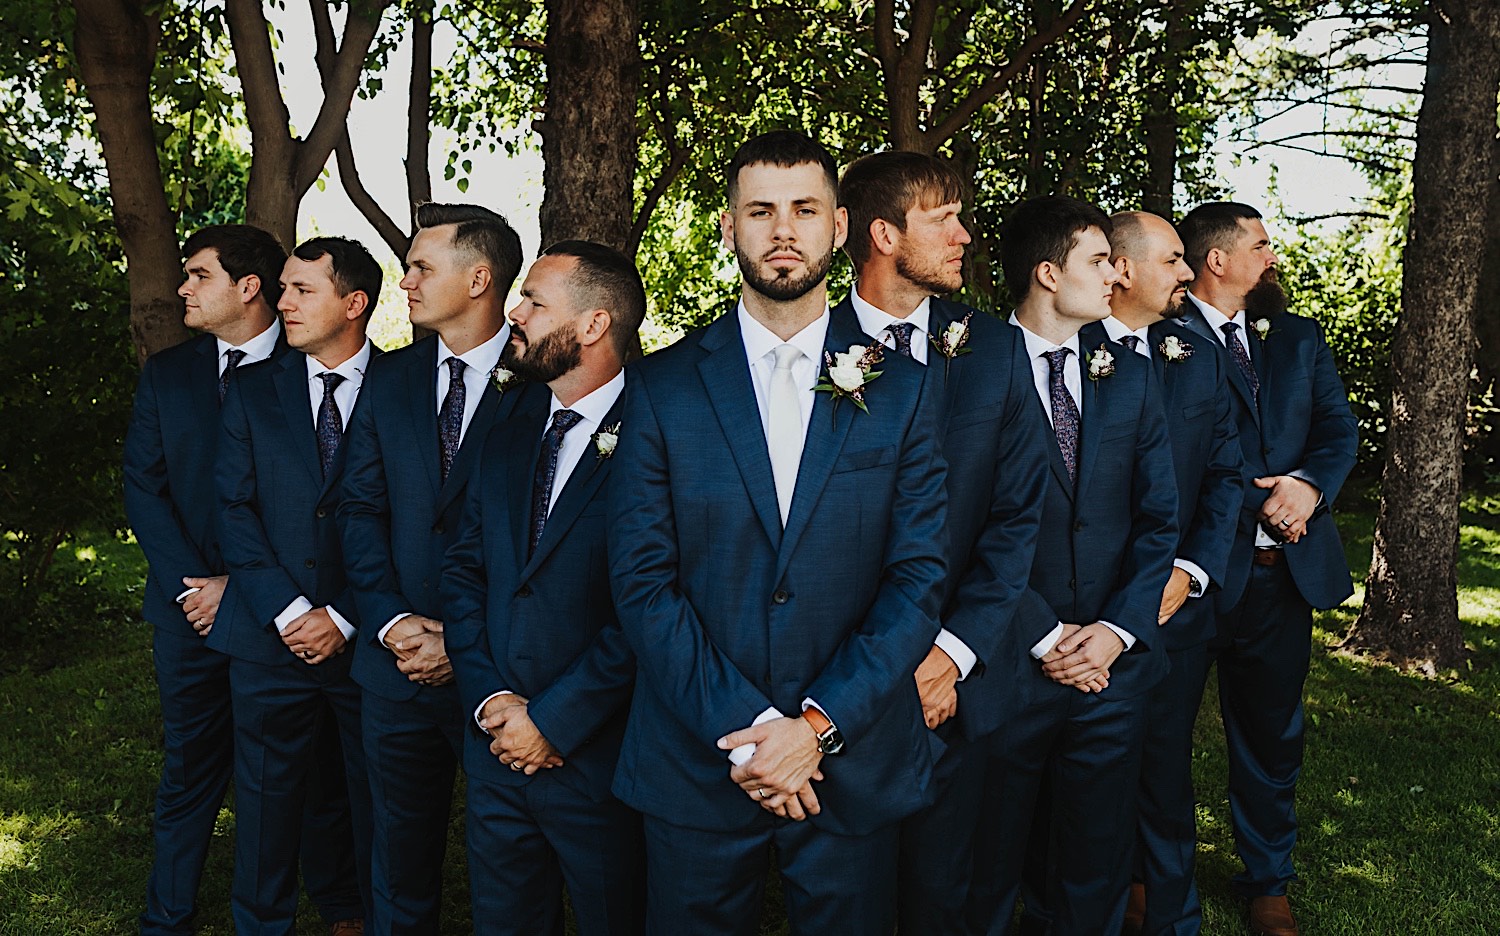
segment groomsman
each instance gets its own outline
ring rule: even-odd
[[[221,225],[196,231],[183,245],[185,279],[178,292],[185,302],[185,324],[203,334],[151,356],[143,367],[124,450],[124,502],[129,522],[150,563],[142,613],[153,625],[153,656],[161,705],[165,751],[153,829],[155,857],[140,926],[146,936],[190,933],[205,856],[234,765],[227,658],[208,649],[204,639],[214,626],[227,578],[213,519],[216,513],[212,480],[221,401],[237,370],[280,356],[285,350],[275,310],[285,252],[270,233],[245,225]]]
[[[614,468],[609,517],[609,552],[618,613],[638,659],[639,674],[614,790],[646,816],[649,933],[758,933],[762,885],[774,844],[794,933],[886,934],[894,927],[899,820],[932,801],[931,768],[942,743],[926,727],[912,674],[934,645],[944,574],[945,467],[936,450],[942,403],[919,367],[893,353],[874,363],[880,347],[852,326],[829,321],[825,278],[847,226],[837,202],[837,168],[824,148],[800,133],[776,130],[741,145],[728,166],[728,208],[720,215],[724,242],[736,255],[744,283],[737,305],[700,332],[636,364]]]
[[[1208,643],[1216,631],[1212,595],[1221,595],[1244,492],[1243,466],[1223,357],[1219,347],[1181,324],[1192,271],[1183,260],[1183,245],[1169,221],[1138,210],[1112,215],[1111,256],[1119,276],[1104,327],[1112,340],[1149,361],[1162,387],[1179,498],[1178,523],[1181,532],[1173,571],[1160,600],[1158,639],[1170,663],[1166,676],[1146,695],[1147,715],[1144,762],[1151,767],[1141,775],[1134,882],[1126,912],[1126,927],[1157,936],[1184,936],[1201,931],[1201,908],[1193,878],[1196,829],[1191,769],[1192,731],[1204,689],[1209,662]]]
[[[1299,931],[1285,893],[1295,874],[1290,856],[1296,839],[1295,789],[1303,757],[1303,687],[1310,663],[1312,608],[1334,608],[1352,594],[1352,583],[1330,507],[1357,458],[1357,426],[1322,332],[1314,320],[1290,313],[1276,275],[1277,260],[1258,211],[1240,203],[1216,202],[1195,207],[1179,224],[1186,260],[1196,273],[1186,324],[1202,338],[1220,342],[1227,351],[1237,427],[1246,469],[1245,499],[1218,604],[1218,636],[1214,644],[1229,758],[1229,796],[1237,849],[1245,869],[1233,879],[1237,890],[1249,899],[1252,931],[1270,936],[1293,936]]]
[[[986,788],[1004,792],[984,798],[969,903],[970,925],[988,933],[1009,933],[1025,864],[1038,861],[1053,933],[1094,936],[1120,931],[1127,889],[1145,711],[1144,695],[1163,675],[1167,664],[1156,634],[1159,609],[1176,548],[1178,501],[1160,389],[1148,362],[1110,342],[1102,326],[1118,274],[1110,263],[1109,219],[1093,206],[1062,195],[1022,202],[1004,226],[1002,260],[1007,286],[1019,302],[1011,321],[1020,326],[1033,371],[1035,392],[1053,431],[1048,433],[1049,467],[1040,537],[1012,648],[1017,711],[987,739]],[[1046,846],[1039,857],[1025,854],[1033,820]]]
[[[983,794],[983,743],[969,743],[998,729],[1011,713],[1011,634],[1034,554],[1048,472],[1042,413],[1036,404],[1029,361],[1020,329],[971,308],[937,298],[962,288],[964,247],[971,240],[960,219],[963,183],[942,160],[914,153],[886,152],[863,157],[846,170],[840,184],[840,203],[848,213],[850,233],[844,247],[857,268],[857,284],[832,313],[838,327],[855,328],[898,354],[926,366],[944,404],[939,423],[947,475],[949,574],[943,592],[942,629],[915,675],[927,723],[948,745],[937,767],[938,802],[905,820],[901,832],[899,883],[901,933],[963,933],[974,826]]]
[[[465,711],[471,713],[465,744],[469,862],[475,932],[498,934],[561,933],[564,883],[580,934],[641,934],[644,911],[644,860],[640,817],[610,793],[635,672],[634,660],[614,610],[606,551],[605,496],[612,482],[614,446],[621,432],[626,358],[636,346],[647,300],[633,262],[615,249],[584,241],[563,241],[545,251],[526,276],[501,364],[521,382],[506,394],[517,399],[516,415],[490,432],[466,503],[460,535],[442,575],[448,639]]]
[[[348,430],[343,496],[337,510],[349,582],[363,627],[353,653],[352,676],[362,689],[363,743],[374,805],[371,867],[373,907],[367,930],[381,935],[438,933],[443,861],[452,789],[461,748],[463,718],[448,656],[439,591],[443,555],[456,539],[463,495],[488,429],[512,407],[495,385],[494,375],[509,333],[503,304],[521,266],[521,240],[505,218],[480,206],[429,203],[419,206],[403,279],[411,322],[436,333],[371,363],[369,387],[361,393]]]
[[[294,932],[297,891],[295,860],[301,837],[300,816],[317,747],[317,725],[331,712],[338,726],[347,777],[359,891],[333,932],[360,932],[369,902],[370,795],[360,737],[359,690],[350,677],[346,643],[355,637],[356,610],[347,583],[335,520],[343,467],[343,431],[374,352],[364,333],[380,289],[381,269],[361,244],[326,236],[300,244],[282,269],[280,309],[292,352],[234,382],[226,399],[215,474],[222,550],[231,576],[209,644],[230,656],[230,685],[235,727],[236,863],[231,902],[236,928],[240,933],[281,934]]]

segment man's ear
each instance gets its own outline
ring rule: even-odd
[[[1223,276],[1227,268],[1227,256],[1224,251],[1218,248],[1211,248],[1206,255],[1204,268],[1217,276]]]
[[[1041,261],[1034,270],[1033,275],[1035,283],[1051,293],[1057,293],[1060,289],[1059,271],[1051,261]]]
[[[367,293],[362,290],[354,290],[347,298],[346,319],[350,321],[356,320],[363,316],[369,305],[369,298]]]
[[[590,346],[604,339],[607,335],[612,323],[612,317],[610,312],[602,307],[585,313],[586,323],[578,337],[579,343],[584,346]]]
[[[476,266],[472,271],[468,293],[471,299],[477,299],[488,289],[493,281],[490,269],[485,266]]]
[[[248,273],[238,281],[237,285],[241,302],[245,305],[252,303],[261,293],[261,281],[258,275],[254,273]]]
[[[841,206],[835,209],[834,216],[834,249],[841,248],[846,242],[848,235],[848,210]]]
[[[1113,265],[1119,277],[1118,285],[1126,289],[1130,289],[1133,270],[1133,265],[1127,256],[1120,256],[1113,261]]]
[[[896,232],[893,225],[885,219],[877,217],[871,221],[869,228],[869,234],[872,246],[875,251],[885,256],[893,256],[896,250]]]
[[[721,244],[732,253],[735,249],[734,234],[734,223],[732,213],[727,210],[721,211],[719,220],[721,232]]]

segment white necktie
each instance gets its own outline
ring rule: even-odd
[[[796,483],[804,442],[800,400],[792,369],[794,363],[802,357],[802,351],[790,344],[782,344],[774,349],[775,365],[770,384],[768,430],[768,447],[782,524],[786,524]]]

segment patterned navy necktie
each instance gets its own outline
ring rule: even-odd
[[[218,397],[221,404],[226,396],[232,373],[247,354],[243,350],[235,349],[230,349],[225,352],[226,364],[219,377],[218,390]]]
[[[1258,403],[1258,393],[1260,384],[1258,376],[1253,368],[1247,349],[1237,333],[1239,326],[1236,322],[1226,322],[1220,327],[1226,338],[1226,344],[1242,375],[1251,389],[1252,396]]]
[[[1065,383],[1065,362],[1072,349],[1061,348],[1044,353],[1049,365],[1049,381],[1053,428],[1070,479],[1076,483],[1080,419],[1080,413],[1074,400]]]
[[[445,482],[462,440],[462,423],[466,400],[466,387],[462,376],[467,364],[457,356],[446,359],[450,372],[449,385],[438,416],[438,425],[440,448],[440,477]]]
[[[324,372],[317,375],[324,382],[324,391],[323,398],[318,410],[316,432],[322,475],[326,478],[332,466],[343,432],[343,422],[335,398],[335,388],[346,379],[342,375],[331,372]]]
[[[891,334],[895,342],[895,351],[908,358],[913,358],[911,340],[916,327],[912,322],[900,322],[887,326],[886,331]]]
[[[1132,333],[1121,337],[1118,341],[1132,352],[1137,352],[1140,344],[1140,338]]]
[[[536,549],[542,537],[549,512],[552,492],[556,479],[560,450],[566,433],[583,419],[581,415],[568,409],[562,409],[554,413],[551,424],[544,435],[535,471],[532,495],[530,536],[528,558]]]

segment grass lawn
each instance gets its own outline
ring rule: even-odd
[[[1329,650],[1315,655],[1308,687],[1308,753],[1297,800],[1302,832],[1295,858],[1302,877],[1291,893],[1306,934],[1494,934],[1500,912],[1500,499],[1469,497],[1464,511],[1461,610],[1473,656],[1471,669],[1447,679],[1424,680],[1332,652],[1356,612],[1357,601],[1319,618],[1315,638]],[[133,543],[106,541],[63,549],[56,580],[88,579],[95,599],[46,607],[40,622],[7,621],[0,665],[0,936],[76,936],[133,932],[151,859],[150,824],[160,745],[149,630],[135,615],[145,565]],[[1199,722],[1195,771],[1200,799],[1199,879],[1208,934],[1243,934],[1245,916],[1227,884],[1237,865],[1229,825],[1223,736],[1212,683]],[[229,934],[228,900],[233,820],[228,807],[222,813],[201,896],[201,933]],[[1361,572],[1368,563],[1374,508],[1367,492],[1353,492],[1342,506],[1341,519],[1352,567]],[[460,817],[450,826],[448,934],[469,933]],[[304,907],[303,932],[317,932],[317,918]],[[783,930],[776,920],[767,920],[767,933]]]

